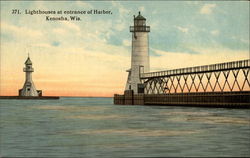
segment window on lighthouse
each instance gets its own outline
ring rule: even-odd
[[[136,21],[135,25],[138,26],[145,26],[146,24],[145,25],[145,20],[136,20]]]
[[[145,24],[145,20],[140,20],[139,23],[140,26],[144,26]]]

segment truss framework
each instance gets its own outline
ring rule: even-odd
[[[213,71],[207,71],[184,73],[178,73],[170,75],[162,75],[156,76],[156,75],[146,78],[148,77],[140,78],[144,84],[145,89],[144,90],[145,94],[158,94],[179,93],[202,92],[221,92],[246,91],[250,91],[250,68],[248,64],[249,60],[247,60],[247,65],[244,67],[236,67],[228,69],[220,69],[222,70],[217,69]]]

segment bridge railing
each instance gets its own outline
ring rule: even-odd
[[[141,79],[145,79],[149,78],[160,77],[172,76],[179,75],[191,74],[200,73],[213,72],[220,71],[237,69],[242,68],[250,68],[250,60],[248,59],[249,60],[244,60],[229,62],[216,64],[200,66],[183,68],[170,70],[165,71],[161,71],[145,73],[141,73],[140,76]]]

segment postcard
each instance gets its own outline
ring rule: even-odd
[[[0,82],[0,157],[172,157],[203,156],[208,157],[229,156],[250,157],[250,118],[249,114],[250,100],[249,1],[1,1]]]

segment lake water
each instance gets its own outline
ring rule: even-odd
[[[135,106],[113,105],[113,98],[62,98],[59,100],[0,100],[0,157],[12,157],[16,156],[29,157],[140,157],[207,156],[250,156],[250,109],[244,109],[205,108],[189,107],[167,106]]]

